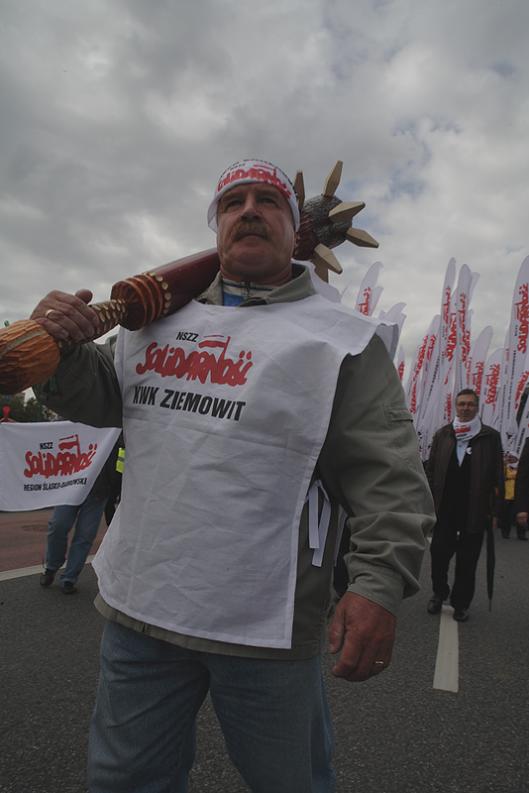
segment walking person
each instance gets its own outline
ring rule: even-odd
[[[102,640],[100,681],[90,735],[89,793],[183,793],[192,759],[192,729],[197,713],[209,691],[233,762],[253,793],[333,793],[332,729],[320,667],[339,519],[343,508],[353,545],[346,558],[349,585],[336,607],[329,629],[329,649],[337,654],[332,673],[348,681],[361,681],[381,673],[390,664],[400,600],[416,592],[426,534],[433,526],[433,508],[399,378],[373,322],[316,294],[308,269],[292,261],[300,214],[292,183],[280,169],[264,161],[241,161],[228,168],[219,179],[207,218],[216,235],[221,271],[205,293],[179,311],[135,332],[120,330],[114,359],[107,345],[84,343],[65,352],[51,384],[38,387],[39,397],[65,415],[84,422],[124,427],[126,461],[120,506],[94,563],[100,590],[95,605],[107,620]],[[95,312],[86,304],[92,295],[86,290],[73,295],[53,291],[38,304],[32,316],[56,338],[85,341],[95,336]]]
[[[461,622],[469,620],[468,610],[474,595],[476,570],[485,532],[492,531],[492,521],[497,516],[503,497],[503,456],[500,435],[496,430],[482,423],[478,415],[479,398],[473,389],[464,389],[456,395],[455,406],[456,417],[452,423],[444,426],[435,434],[426,468],[434,500],[437,518],[430,549],[433,594],[426,609],[431,614],[439,614],[444,601],[450,596],[454,620]],[[455,554],[455,569],[452,587],[448,583],[449,564]]]
[[[44,572],[40,575],[40,585],[46,588],[52,585],[57,573],[66,561],[65,567],[60,576],[60,584],[63,594],[73,594],[77,592],[77,580],[83,569],[98,532],[99,527],[112,486],[114,477],[112,468],[115,468],[118,445],[116,445],[106,461],[86,499],[79,505],[60,505],[55,507],[48,525],[47,542]],[[73,528],[73,533],[68,547],[68,537]]]

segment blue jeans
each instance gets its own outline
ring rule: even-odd
[[[319,657],[300,661],[262,660],[191,651],[153,638],[109,621],[103,633],[99,688],[90,731],[88,773],[90,793],[185,793],[194,752],[194,721],[208,691],[221,726],[230,758],[253,793],[334,793],[335,777],[331,764],[332,729],[324,690]]]
[[[75,530],[69,548],[66,566],[61,576],[61,582],[69,581],[75,583],[85,563],[97,533],[106,502],[106,498],[89,494],[81,506],[65,505],[57,506],[54,510],[48,526],[46,561],[46,569],[56,571],[62,566],[66,558],[68,535],[75,522]]]

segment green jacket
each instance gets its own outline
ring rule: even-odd
[[[331,522],[322,568],[314,567],[308,540],[307,507],[303,511],[300,524],[298,563],[292,646],[291,650],[248,647],[185,636],[142,623],[110,608],[99,595],[95,603],[104,616],[151,635],[192,649],[260,658],[309,658],[319,653],[329,604],[334,550],[340,506],[347,512],[352,548],[346,559],[350,582],[349,590],[374,601],[393,613],[397,612],[401,599],[416,592],[426,536],[434,524],[433,504],[418,453],[416,436],[396,371],[381,340],[376,335],[360,355],[346,357],[340,370],[330,423],[314,476],[322,481],[330,497],[332,509]],[[87,344],[76,348],[64,357],[54,378],[36,389],[39,399],[68,418],[97,426],[121,426],[121,397],[108,341],[106,345]],[[254,304],[297,301],[315,293],[308,271],[295,265],[295,279],[275,289],[263,299],[251,298],[232,310],[250,310]],[[201,298],[203,302],[222,304],[221,284],[218,277]]]

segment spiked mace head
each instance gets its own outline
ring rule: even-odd
[[[343,202],[335,194],[341,178],[343,163],[338,160],[325,182],[321,195],[305,200],[305,193],[303,175],[301,171],[297,173],[294,185],[300,208],[301,221],[293,257],[299,260],[309,260],[313,262],[317,273],[323,280],[328,281],[328,269],[341,274],[342,268],[332,249],[346,241],[363,247],[378,248],[378,242],[366,231],[351,227],[352,220],[365,206],[364,202]]]

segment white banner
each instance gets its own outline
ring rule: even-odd
[[[492,426],[496,427],[496,416],[499,409],[499,399],[502,361],[504,352],[504,348],[498,348],[488,358],[485,366],[484,379],[482,387],[481,410],[481,418],[483,423]]]
[[[428,329],[421,342],[417,348],[416,353],[408,379],[406,391],[407,405],[414,419],[417,417],[420,406],[420,376],[426,360],[432,337],[438,332],[439,320],[438,314],[432,320]]]
[[[493,334],[493,330],[491,326],[486,326],[481,332],[472,346],[470,369],[470,385],[480,398],[483,389],[484,383],[485,363],[487,359],[488,351]]]
[[[26,511],[67,504],[77,506],[85,500],[120,434],[120,428],[95,428],[82,424],[62,421],[38,423],[0,423],[0,511]]]
[[[511,313],[511,318],[503,363],[501,400],[499,422],[504,448],[508,449],[511,441],[517,430],[515,422],[515,417],[521,394],[527,378],[525,364],[528,351],[529,317],[529,257],[525,258],[520,268],[515,285]]]
[[[402,302],[394,305],[386,312],[382,310],[379,312],[378,319],[387,324],[396,324],[398,327],[400,336],[405,319],[407,315],[402,312],[406,305],[407,304]]]
[[[383,287],[376,286],[380,271],[383,267],[382,262],[375,262],[369,268],[361,283],[357,296],[355,306],[356,310],[367,316],[371,316],[383,291]]]
[[[435,430],[451,421],[451,387],[452,365],[457,339],[457,329],[456,316],[452,305],[454,301],[453,291],[456,274],[456,260],[452,257],[448,263],[443,286],[441,304],[439,381],[436,411],[432,415],[432,422]]]
[[[397,329],[397,332],[395,340],[395,345],[397,345],[399,341],[402,329],[406,316],[403,312],[403,308],[405,307],[406,303],[398,303],[391,307],[387,312],[382,310],[379,313],[378,318],[381,323],[388,325],[395,325]]]
[[[425,354],[425,359],[418,394],[418,414],[419,422],[424,416],[427,410],[431,412],[431,406],[432,398],[435,402],[435,392],[438,386],[439,365],[440,355],[440,329],[441,319],[439,315],[435,315],[430,326],[430,330],[428,342]]]
[[[473,290],[478,278],[476,274],[471,272],[465,263],[461,268],[459,275],[454,309],[456,313],[456,327],[457,337],[455,363],[454,397],[461,390],[470,386],[470,360],[471,340],[469,306]]]

